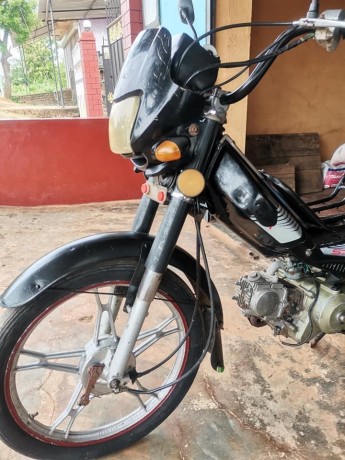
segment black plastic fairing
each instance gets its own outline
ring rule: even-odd
[[[202,113],[205,102],[202,96],[191,91],[183,89],[173,82],[170,72],[171,64],[171,44],[172,40],[170,32],[163,27],[158,29],[149,29],[140,33],[132,46],[122,69],[115,92],[114,101],[117,102],[135,95],[140,95],[141,101],[137,116],[131,135],[131,145],[133,152],[139,153],[151,146],[163,136],[167,135],[177,127],[200,117]]]
[[[212,195],[217,197],[217,201],[212,197],[213,204],[219,217],[228,227],[247,241],[266,256],[273,256],[297,246],[304,242],[305,236],[302,225],[296,221],[282,206],[278,197],[274,196],[265,182],[262,174],[258,172],[238,149],[234,143],[228,136],[224,136],[219,145],[214,162],[209,173],[209,181]]]
[[[203,91],[213,86],[218,76],[218,68],[207,69],[208,66],[214,65],[220,62],[219,58],[215,56],[204,48],[197,42],[193,43],[193,39],[186,34],[181,34],[181,35],[173,37],[172,47],[173,51],[173,56],[171,70],[172,77],[175,82],[181,86],[194,90]],[[192,78],[191,78],[194,73],[200,70],[199,74]]]
[[[218,187],[224,192],[226,192],[237,208],[238,208],[248,217],[253,217],[263,226],[268,227],[276,225],[278,217],[277,212],[277,205],[274,200],[270,200],[261,192],[258,180],[251,176],[243,165],[234,158],[229,155],[223,155],[221,159],[218,167],[215,172]]]

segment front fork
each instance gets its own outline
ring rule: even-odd
[[[182,195],[176,186],[166,212],[145,263],[145,267],[128,320],[111,362],[107,382],[115,391],[119,389],[120,383],[127,369],[128,363],[151,302],[153,301],[174,249],[188,213],[192,206],[193,200]],[[207,165],[215,143],[221,131],[227,109],[219,104],[218,92],[216,92],[209,111],[205,116],[205,120],[202,124],[195,149],[198,153],[190,167],[198,170],[203,173]],[[132,231],[148,233],[150,229],[157,210],[157,204],[147,197],[143,197],[134,222]]]
[[[138,288],[137,295],[131,308],[129,318],[123,332],[110,365],[108,376],[108,384],[115,389],[119,388],[119,385],[126,371],[128,362],[131,355],[151,303],[154,299],[162,278],[168,266],[173,251],[188,213],[191,207],[191,201],[176,191],[172,195],[167,211],[158,231],[146,260],[144,273]],[[132,230],[148,233],[157,210],[158,204],[144,195],[140,204],[133,226]]]

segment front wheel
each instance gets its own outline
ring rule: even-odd
[[[5,312],[1,319],[0,350],[0,378],[3,383],[0,390],[0,436],[11,448],[36,459],[95,459],[127,447],[153,430],[175,409],[187,392],[196,374],[196,370],[178,384],[161,388],[183,375],[196,363],[202,352],[203,340],[202,320],[200,314],[193,315],[195,297],[183,281],[170,271],[166,273],[148,313],[129,362],[128,380],[123,383],[122,392],[114,393],[107,384],[107,373],[121,333],[129,315],[123,304],[137,261],[124,259],[77,274],[45,292],[42,296],[24,307]],[[145,390],[158,389],[150,394]],[[191,323],[190,333],[184,338]]]

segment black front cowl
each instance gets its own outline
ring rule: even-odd
[[[193,121],[201,117],[205,102],[204,97],[189,90],[184,89],[174,83],[171,77],[171,46],[172,40],[170,32],[163,27],[158,29],[149,29],[140,33],[131,48],[121,72],[115,92],[114,101],[117,102],[135,95],[139,95],[141,99],[137,117],[131,135],[131,146],[134,153],[139,153],[151,146],[161,138],[179,126]]]

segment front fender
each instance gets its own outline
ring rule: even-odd
[[[54,284],[73,274],[99,263],[110,261],[116,258],[131,257],[138,257],[143,243],[152,243],[154,238],[146,234],[129,232],[99,234],[79,239],[65,245],[49,253],[37,261],[23,272],[5,291],[0,297],[0,306],[9,308],[23,306],[37,297]],[[185,274],[194,286],[196,282],[196,260],[181,248],[176,247],[172,255],[169,265],[179,270]],[[212,288],[216,315],[219,325],[223,325],[223,315],[221,303],[217,290],[212,282]],[[201,289],[209,301],[207,282],[205,270],[201,266]]]

